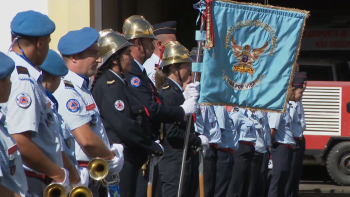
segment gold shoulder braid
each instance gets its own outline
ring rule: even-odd
[[[107,81],[107,84],[110,85],[115,83],[115,80],[111,80],[113,81]]]
[[[167,86],[165,86],[161,89],[169,89],[170,86],[168,84]]]

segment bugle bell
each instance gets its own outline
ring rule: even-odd
[[[107,176],[109,172],[109,167],[108,162],[101,158],[95,158],[90,161],[87,168],[88,168],[90,177],[95,180],[99,181],[106,186],[107,182],[105,179]]]
[[[52,183],[50,184],[45,188],[43,196],[46,197],[67,197],[68,193],[65,187],[62,185],[56,183]]]
[[[93,195],[90,189],[84,186],[77,186],[72,189],[69,193],[69,196],[65,187],[62,185],[56,183],[52,183],[46,187],[44,191],[44,197],[85,197],[93,197]]]
[[[93,195],[90,189],[84,186],[78,186],[74,187],[71,191],[70,190],[69,197],[93,197]]]
[[[119,175],[117,175],[117,180],[109,182],[108,183],[105,179],[109,173],[109,166],[106,160],[105,160],[101,158],[95,158],[90,161],[87,168],[88,168],[90,177],[95,180],[99,181],[105,186],[110,185],[114,185],[118,183],[119,181]],[[114,179],[115,179],[115,177],[111,177]]]

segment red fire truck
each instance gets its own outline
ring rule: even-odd
[[[308,83],[302,100],[304,108],[307,128],[304,134],[306,141],[306,147],[304,164],[309,165],[325,165],[331,178],[339,185],[350,185],[350,95],[350,82],[345,82],[350,80],[350,62],[344,61],[338,61],[323,59],[299,59],[300,70],[308,72]]]

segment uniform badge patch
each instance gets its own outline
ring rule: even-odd
[[[26,108],[30,106],[31,104],[31,98],[28,94],[24,93],[21,93],[17,95],[16,100],[17,105],[22,108]]]
[[[119,100],[118,99],[115,103],[115,108],[119,111],[123,111],[125,106],[123,101]]]
[[[131,81],[130,79],[130,84],[134,87],[139,87],[141,84],[141,80],[137,77],[132,77]]]
[[[71,99],[67,101],[66,106],[69,111],[74,113],[75,112],[79,111],[80,107],[80,103],[75,99]]]

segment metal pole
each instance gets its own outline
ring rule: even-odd
[[[268,5],[268,0],[264,0],[264,4],[267,5]]]
[[[149,178],[147,192],[147,197],[152,197],[153,182],[154,166],[154,156],[150,156],[149,163]]]
[[[180,178],[178,191],[178,195],[176,196],[181,197],[183,179],[185,167],[186,165],[186,161],[188,145],[189,138],[192,121],[192,117],[191,115],[187,117],[188,122],[187,120],[186,135],[184,145],[183,155],[182,159],[181,172]],[[202,46],[203,48],[203,43],[202,41],[198,41],[198,45],[197,52],[196,62],[199,62],[200,60],[201,52]],[[203,20],[201,23],[200,29],[202,32],[205,28],[205,24],[206,20]],[[193,82],[196,82],[197,74],[195,71],[194,75]]]

